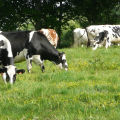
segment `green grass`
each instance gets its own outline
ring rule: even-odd
[[[0,83],[1,81],[0,88],[0,120],[43,120],[120,120],[120,47],[116,47],[112,46],[113,47],[107,49],[103,48],[100,48],[94,51],[90,48],[83,47],[59,49],[60,52],[65,51],[67,60],[69,66],[69,70],[65,71],[57,69],[55,65],[51,62],[45,60],[45,65],[46,69],[44,73],[42,73],[39,67],[33,64],[33,67],[30,75],[27,71],[26,66],[26,62],[20,63],[16,65],[18,69],[25,69],[26,73],[22,75],[18,75],[16,82],[14,85],[5,84],[1,76]]]

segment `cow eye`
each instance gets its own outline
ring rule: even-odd
[[[13,77],[13,84],[16,80],[16,73]]]
[[[63,60],[62,63],[64,64],[66,61],[67,60]]]

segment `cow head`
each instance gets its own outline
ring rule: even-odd
[[[108,32],[109,31],[105,30],[102,32],[98,33],[94,40],[93,44],[92,45],[92,49],[95,50],[98,48],[96,47],[100,47],[104,45],[105,45],[105,43],[107,39]]]
[[[99,45],[98,42],[94,41],[92,45],[92,49],[95,50],[96,50]]]
[[[63,52],[61,53],[58,54],[58,59],[59,60],[55,61],[55,63],[57,66],[58,67],[61,69],[65,69],[67,72],[68,68],[68,65],[66,59],[65,53]]]
[[[4,81],[6,82],[4,83],[10,82],[8,83],[13,84],[16,80],[17,72],[18,74],[22,74],[26,71],[24,69],[18,70],[17,70],[16,66],[10,65],[9,66],[5,66],[1,68],[0,67],[0,72]]]

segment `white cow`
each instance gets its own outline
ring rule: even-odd
[[[119,44],[120,42],[120,25],[111,25],[110,27],[106,27],[102,32],[98,33],[94,40],[94,42],[92,48],[94,50],[96,50],[99,44],[104,43],[105,45],[106,50],[109,46],[110,47],[113,43],[115,43]]]
[[[73,30],[74,44],[73,46],[82,46],[83,48],[83,45],[87,45],[88,39],[87,40],[87,35],[85,29],[77,28]]]

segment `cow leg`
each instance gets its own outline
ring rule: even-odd
[[[27,65],[27,69],[30,74],[31,72],[32,66],[32,62],[33,58],[31,56],[30,58],[28,54],[26,59]]]
[[[90,39],[88,37],[87,47],[90,47]]]
[[[44,62],[44,60],[41,60],[40,55],[33,55],[33,62],[37,65],[39,65],[43,73],[45,71]]]
[[[106,49],[111,46],[111,43],[110,42],[106,42],[106,46],[105,47]]]
[[[33,58],[31,54],[30,56],[28,53],[28,49],[24,49],[23,52],[25,58],[27,63],[27,69],[29,73],[31,73],[32,63]]]
[[[105,49],[106,48],[107,49],[109,45],[110,44],[106,41]]]
[[[40,67],[43,73],[45,71],[44,62],[43,60],[40,65]]]

